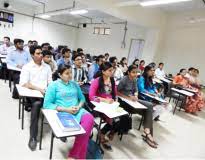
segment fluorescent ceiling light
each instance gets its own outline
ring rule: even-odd
[[[74,15],[78,15],[81,14],[79,15],[84,14],[88,13],[88,11],[83,9],[81,10],[76,10],[70,11],[70,14]]]
[[[142,6],[149,6],[162,5],[174,3],[184,2],[189,1],[193,1],[191,0],[150,0],[152,1],[148,1],[140,2],[141,7]]]
[[[38,17],[45,19],[47,19],[51,17],[50,15],[47,15],[43,14],[45,15],[41,15]]]

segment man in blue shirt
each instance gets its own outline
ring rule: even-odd
[[[6,59],[7,63],[7,67],[9,68],[9,66],[15,67],[19,69],[23,69],[21,68],[31,60],[31,56],[30,53],[29,53],[23,49],[24,45],[24,41],[21,39],[14,39],[15,50],[13,50],[8,54]],[[18,71],[14,71],[13,75],[12,76],[14,84],[14,88],[12,97],[14,98],[18,98],[18,95],[15,85],[19,83],[20,76],[20,72]]]
[[[57,64],[58,68],[60,65],[64,65],[64,64],[68,65],[72,65],[71,58],[71,53],[70,55],[71,50],[67,48],[63,48],[62,51],[62,56],[58,61],[57,59]]]
[[[95,62],[96,60],[96,63],[93,63],[90,67],[88,72],[88,76],[90,82],[91,81],[96,73],[97,73],[101,64],[104,63],[105,59],[106,58],[102,55],[100,55],[96,58]]]

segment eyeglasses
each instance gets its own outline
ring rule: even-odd
[[[83,59],[77,59],[74,61],[81,61]]]

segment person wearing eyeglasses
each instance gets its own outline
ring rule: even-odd
[[[74,56],[73,55],[72,59],[74,63],[74,65],[72,67],[72,80],[76,81],[80,86],[88,82],[88,80],[86,68],[85,69],[82,65],[82,56],[79,54],[78,54]]]

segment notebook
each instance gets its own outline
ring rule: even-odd
[[[80,125],[73,116],[73,115],[70,114],[65,112],[60,112],[56,113],[57,115],[57,120],[59,125],[62,130],[66,132],[71,131],[79,131],[81,129]]]

